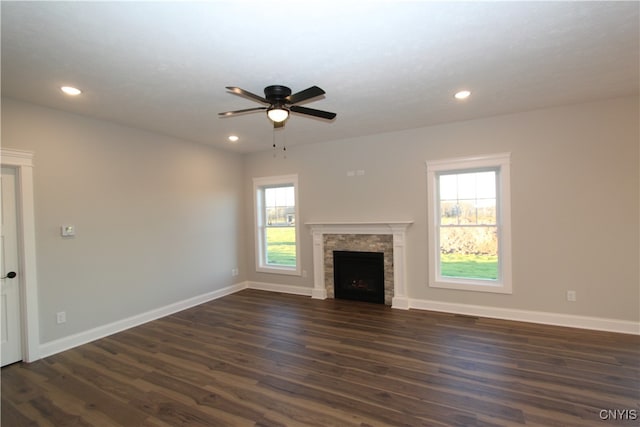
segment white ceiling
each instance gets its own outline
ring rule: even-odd
[[[293,114],[287,123],[282,137],[289,146],[366,135],[610,97],[630,95],[640,92],[639,2],[542,2],[296,1],[232,1],[209,2],[1,2],[2,95],[240,152],[271,149],[273,127],[262,112],[218,119],[217,112],[260,106],[251,100],[228,93],[224,86],[237,86],[262,96],[265,85],[284,84],[296,92],[316,84],[327,92],[325,97],[306,103],[308,107],[337,112],[337,118],[330,122]],[[81,97],[72,98],[62,95],[58,88],[65,83],[83,89]],[[454,100],[452,94],[463,87],[474,92],[464,103]],[[226,138],[233,133],[241,139],[233,145]]]

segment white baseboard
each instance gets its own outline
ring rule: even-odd
[[[640,335],[640,323],[615,319],[602,318],[555,313],[510,309],[434,301],[415,299],[409,299],[410,308],[491,318],[568,327]]]
[[[43,358],[96,340],[148,322],[248,288],[252,289],[306,296],[312,296],[313,289],[295,286],[261,282],[246,281],[162,307],[137,315],[53,341],[41,344],[39,348],[40,357]],[[500,308],[415,299],[408,299],[408,308],[517,321],[613,332],[640,335],[640,323],[629,321],[564,314]],[[404,300],[397,308],[405,308]]]
[[[247,288],[252,289],[283,293],[299,295],[306,296],[312,296],[313,288],[308,288],[296,286],[277,284],[272,283],[260,282],[249,281],[247,284]]]
[[[184,300],[137,315],[111,323],[56,340],[41,344],[39,348],[40,354],[42,358],[79,346],[113,334],[172,314],[224,296],[229,295],[247,288],[247,282],[242,282],[224,288]]]

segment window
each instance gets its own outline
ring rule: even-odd
[[[297,175],[290,175],[276,177],[254,178],[255,209],[256,225],[256,271],[300,275],[299,250],[297,221],[298,217],[297,188]]]
[[[509,177],[510,154],[500,154],[491,156],[435,161],[427,161],[429,216],[429,286],[433,287],[503,293],[511,293],[511,257]]]

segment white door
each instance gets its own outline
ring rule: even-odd
[[[3,167],[1,175],[1,196],[0,215],[1,219],[0,236],[0,276],[1,288],[0,311],[0,326],[1,336],[0,347],[1,351],[0,364],[2,366],[22,360],[22,344],[19,278],[14,275],[18,270],[18,257],[16,211],[16,169]]]

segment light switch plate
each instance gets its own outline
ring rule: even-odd
[[[61,236],[64,237],[74,237],[75,235],[75,226],[73,225],[65,225],[61,226]]]

